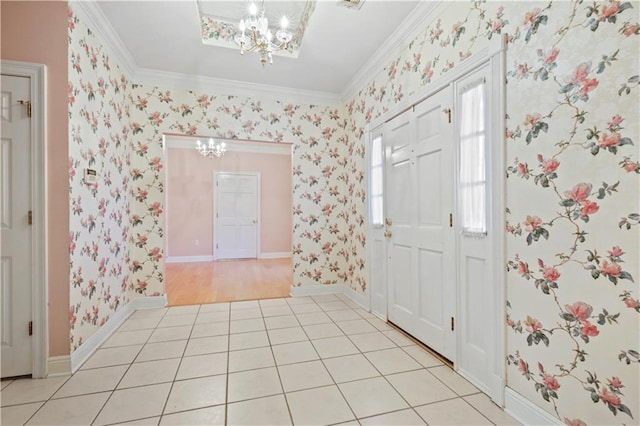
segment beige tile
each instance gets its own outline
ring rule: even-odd
[[[300,324],[304,326],[309,325],[325,323],[332,323],[331,319],[323,312],[314,312],[310,313],[295,314]]]
[[[389,426],[411,426],[426,425],[426,423],[419,417],[413,409],[407,409],[390,413],[362,419],[359,420],[361,425],[366,426],[378,426],[382,425]]]
[[[337,387],[335,385],[325,387],[312,389],[289,393],[286,394],[294,424],[306,425],[331,424],[352,420],[354,419],[354,415],[341,394]]]
[[[8,426],[19,425],[24,425],[31,417],[45,402],[37,402],[35,403],[24,404],[4,407],[0,410],[0,424]]]
[[[319,359],[319,358],[313,346],[308,340],[304,342],[300,342],[277,345],[272,347],[274,357],[277,365],[281,365],[294,363]]]
[[[269,346],[269,340],[266,331],[259,331],[253,332],[234,334],[229,335],[229,351],[238,350]]]
[[[331,302],[340,301],[340,300],[337,295],[333,294],[327,294],[325,295],[321,295],[311,296],[311,297],[316,303],[325,302]]]
[[[424,349],[417,345],[415,346],[403,347],[402,349],[418,362],[424,367],[432,367],[444,365],[439,360]]]
[[[311,361],[302,363],[279,366],[278,368],[280,376],[285,392],[289,392],[317,387],[319,387],[333,384],[333,380],[321,361]]]
[[[366,352],[394,348],[397,346],[390,340],[380,332],[371,333],[355,334],[350,336],[350,338],[355,345],[361,350],[359,351]]]
[[[332,320],[336,322],[341,321],[345,321],[358,320],[363,318],[351,308],[346,310],[342,310],[330,311],[326,313]]]
[[[285,299],[287,303],[291,306],[305,304],[310,304],[315,303],[313,299],[311,297],[301,296],[296,296]]]
[[[457,395],[426,370],[422,370],[406,372],[387,376],[386,377],[391,384],[404,398],[411,406],[416,406],[457,397]]]
[[[224,303],[219,303],[205,304],[201,305],[199,312],[200,314],[204,313],[217,312],[228,312],[230,308],[230,303],[228,302],[222,302]]]
[[[331,337],[342,336],[345,334],[333,323],[323,323],[325,324],[304,325],[303,328],[310,339],[321,339]]]
[[[113,334],[101,347],[104,348],[122,346],[142,344],[146,343],[153,331],[152,329],[144,329],[146,330],[124,331],[119,331]]]
[[[268,331],[269,339],[272,345],[304,341],[308,340],[308,338],[304,331],[301,327],[293,327],[291,328],[287,328],[273,329]]]
[[[124,324],[119,327],[118,332],[129,331],[147,329],[152,329],[156,328],[162,317],[160,316],[153,316],[151,317],[135,318],[131,318],[124,322]]]
[[[167,309],[166,315],[169,316],[178,315],[195,314],[199,313],[200,305],[186,305],[184,306],[174,306]]]
[[[336,383],[339,383],[368,378],[375,377],[381,375],[373,366],[362,354],[341,357],[326,359],[323,362]]]
[[[225,335],[229,334],[229,322],[217,322],[213,323],[198,324],[194,325],[191,334],[191,338],[209,337],[214,336]]]
[[[183,354],[188,340],[178,340],[180,341],[175,341],[152,343],[148,343],[143,347],[135,361],[140,362],[163,359],[174,358],[180,358]]]
[[[346,321],[341,321],[336,323],[345,334],[350,335],[365,333],[369,333],[376,332],[376,328],[371,325],[367,320],[361,319]]]
[[[52,398],[60,398],[97,392],[110,391],[114,389],[129,367],[129,365],[116,366],[78,371],[54,394]]]
[[[0,389],[4,389],[7,386],[13,382],[13,380],[3,380],[1,381],[0,382]]]
[[[395,330],[382,331],[385,336],[391,340],[397,345],[402,347],[409,346],[413,346],[416,344],[412,340],[405,336],[401,333]]]
[[[292,305],[291,308],[294,313],[298,315],[299,314],[311,313],[322,312],[322,310],[317,304],[313,303],[308,304]]]
[[[380,377],[340,384],[338,385],[344,396],[358,418],[380,414],[405,408],[409,408],[407,404],[402,398],[385,379]]]
[[[471,426],[482,425],[492,425],[489,421],[461,398],[454,399],[430,404],[415,408],[419,415],[430,425],[467,425]]]
[[[99,349],[81,366],[81,369],[101,368],[102,367],[126,364],[130,364],[136,357],[144,345],[134,345],[132,346],[128,346],[111,348]]]
[[[180,358],[173,358],[154,361],[143,362],[139,362],[132,364],[120,383],[118,385],[118,389],[154,384],[173,381],[180,363]]]
[[[160,426],[198,426],[205,425],[224,426],[225,422],[225,405],[220,405],[211,407],[164,415],[160,422]]]
[[[265,317],[283,316],[288,315],[292,315],[293,311],[289,307],[285,305],[286,306],[274,306],[262,307],[262,315]]]
[[[69,379],[68,375],[63,377],[57,377],[42,379],[20,379],[16,380],[4,389],[2,391],[0,395],[2,407],[11,405],[22,404],[47,400]]]
[[[195,324],[205,324],[221,322],[229,322],[230,318],[229,312],[219,311],[215,311],[213,312],[202,312],[198,315],[196,319]]]
[[[193,325],[196,319],[197,314],[193,313],[194,314],[174,315],[165,315],[159,323],[157,327],[160,328],[168,327],[185,326]]]
[[[228,349],[228,335],[224,335],[220,336],[216,336],[193,339],[193,338],[189,340],[184,356],[189,356],[200,355],[210,353],[226,352]]]
[[[370,362],[384,375],[419,369],[423,367],[398,347],[384,350],[368,352],[365,355]]]
[[[250,308],[247,309],[232,310],[230,316],[231,321],[247,319],[251,319],[262,318],[262,311],[258,308]]]
[[[174,382],[164,412],[165,414],[178,412],[193,409],[202,408],[213,405],[225,404],[226,395],[226,379],[225,375],[218,375]]]
[[[363,318],[366,319],[378,318],[375,315],[370,312],[366,311],[365,309],[359,308],[355,308],[354,311]]]
[[[143,419],[129,421],[121,423],[117,423],[116,426],[157,426],[160,421],[160,416],[155,416],[157,417],[151,417]]]
[[[270,348],[254,348],[256,349],[251,349],[229,352],[229,372],[236,372],[246,370],[269,367],[275,366],[274,359]]]
[[[264,317],[264,321],[268,330],[284,328],[296,327],[300,325],[297,320],[295,316],[291,315],[286,316],[269,317],[265,318]]]
[[[157,318],[160,318],[165,315],[169,308],[150,308],[148,309],[139,309],[130,316],[129,319]]]
[[[324,339],[312,340],[312,342],[321,359],[360,353],[359,351],[346,336],[340,336]]]
[[[459,395],[462,396],[468,395],[480,392],[478,389],[457,373],[447,366],[441,366],[439,367],[434,367],[429,369],[430,372],[442,381],[446,385]]]
[[[321,308],[322,310],[327,311],[342,310],[351,308],[348,305],[343,302],[338,300],[339,301],[323,302],[318,302],[318,304]]]
[[[268,368],[252,370],[228,374],[228,402],[234,402],[261,397],[279,394],[283,392],[280,382],[277,369],[273,367]]]
[[[171,389],[171,383],[160,384],[120,390],[116,390],[111,396],[95,421],[95,425],[104,425],[158,416],[162,413],[163,407]]]
[[[464,399],[492,422],[497,425],[520,425],[520,423],[501,409],[486,395],[481,393],[464,397]]]
[[[238,320],[230,322],[230,332],[231,334],[248,332],[265,330],[264,320],[260,319],[247,319],[245,320]]]
[[[286,400],[282,394],[273,396],[229,404],[227,407],[227,425],[232,426],[258,425],[267,426],[292,425]]]
[[[367,320],[373,326],[380,331],[383,331],[394,330],[393,328],[384,321],[380,320],[379,318],[375,317],[376,318],[371,318]]]
[[[288,306],[287,299],[283,298],[276,298],[272,299],[265,299],[259,300],[259,304],[261,308],[268,307],[284,306]]]
[[[179,380],[223,374],[227,373],[227,352],[222,353],[209,354],[194,356],[187,356],[182,358],[176,379]]]
[[[84,395],[48,401],[29,421],[26,425],[76,425],[91,424],[111,394],[109,391],[102,393],[96,393],[89,395]]]
[[[259,304],[257,300],[251,300],[249,301],[245,301],[231,302],[231,310],[244,309],[255,308],[259,308]]]
[[[149,339],[149,343],[153,343],[169,341],[178,340],[184,340],[189,339],[192,330],[192,326],[181,326],[175,327],[161,328],[154,330]]]

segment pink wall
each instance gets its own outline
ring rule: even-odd
[[[167,152],[167,204],[168,256],[204,256],[213,254],[213,171],[249,171],[261,173],[261,253],[292,252],[292,176],[290,155],[228,152],[220,159],[210,159],[200,156],[194,149],[170,148]],[[199,240],[199,245],[195,246],[195,240]]]
[[[45,64],[47,68],[47,124],[46,135],[47,199],[48,241],[47,252],[48,266],[49,324],[49,356],[69,355],[69,207],[68,184],[68,131],[67,88],[68,76],[67,43],[67,2],[50,1],[32,2],[2,1],[0,5],[1,23],[1,59]]]

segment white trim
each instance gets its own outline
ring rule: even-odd
[[[14,61],[2,60],[0,64],[1,73],[29,78],[32,110],[32,118],[30,123],[31,139],[31,192],[31,203],[33,214],[32,241],[32,317],[34,334],[32,344],[32,378],[43,378],[47,376],[48,338],[48,280],[47,257],[47,238],[48,222],[46,213],[47,199],[46,181],[47,171],[47,164],[45,155],[47,143],[46,135],[47,123],[46,105],[47,101],[46,91],[47,71],[45,65]]]
[[[71,357],[68,355],[61,356],[49,357],[48,362],[47,370],[48,372],[47,377],[66,376],[71,374]]]
[[[184,263],[205,262],[209,262],[214,261],[214,255],[201,255],[199,256],[171,256],[166,258],[165,261],[167,263]]]
[[[389,62],[389,58],[395,57],[397,53],[422,32],[427,21],[438,14],[434,13],[439,6],[445,2],[441,0],[420,2],[402,23],[400,23],[394,33],[390,35],[380,47],[354,76],[341,93],[341,97],[344,103],[357,95],[358,91],[363,89],[368,82]]]
[[[296,286],[291,286],[290,294],[292,297],[307,296],[323,295],[328,294],[339,294],[343,293],[343,289],[342,285],[335,284],[333,285],[318,285]]]
[[[292,144],[288,143],[239,140],[222,139],[216,137],[215,140],[226,144],[226,148],[228,152],[241,152],[267,154],[291,155],[292,151]],[[209,137],[186,136],[168,135],[164,135],[166,148],[195,149],[196,143],[199,139],[204,143]]]
[[[359,293],[354,290],[348,285],[343,285],[343,293],[345,297],[356,303],[361,306],[364,310],[370,311],[369,300],[368,294],[364,293]]]
[[[262,259],[273,259],[288,258],[292,257],[292,253],[290,252],[264,252],[259,254],[259,258]]]
[[[101,327],[92,335],[75,351],[70,355],[71,365],[71,372],[75,373],[100,347],[136,310],[159,308],[167,306],[167,300],[165,295],[160,296],[140,297],[133,299],[125,306],[114,314],[105,325]]]
[[[135,310],[133,307],[133,303],[130,302],[118,311],[101,327],[93,334],[77,349],[71,354],[71,372],[75,373],[95,352],[128,318]]]
[[[69,5],[77,16],[82,20],[85,20],[90,28],[110,49],[115,61],[130,81],[136,82],[139,68],[130,52],[124,45],[117,33],[113,28],[101,9],[95,1],[91,1],[71,0]]]
[[[522,424],[527,425],[563,425],[563,423],[557,418],[533,403],[522,395],[507,387],[505,390],[505,406],[504,411]]]

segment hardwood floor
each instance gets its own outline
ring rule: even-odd
[[[283,259],[250,259],[206,262],[188,263],[166,263],[166,289],[169,306],[271,298],[288,297],[293,280],[292,258]]]

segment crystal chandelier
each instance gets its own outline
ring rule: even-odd
[[[210,158],[214,157],[219,158],[225,154],[226,150],[226,146],[224,142],[215,142],[214,139],[210,138],[207,144],[203,144],[200,140],[197,140],[196,149],[200,155]]]
[[[239,32],[234,39],[239,46],[241,55],[246,51],[252,52],[257,51],[259,54],[260,61],[263,66],[268,62],[272,64],[273,60],[272,53],[276,51],[285,50],[288,44],[292,39],[292,34],[287,29],[289,22],[285,15],[280,22],[280,27],[275,33],[275,41],[269,26],[268,20],[265,15],[264,4],[263,0],[260,11],[255,3],[251,3],[248,8],[249,16],[241,20],[238,27]]]

